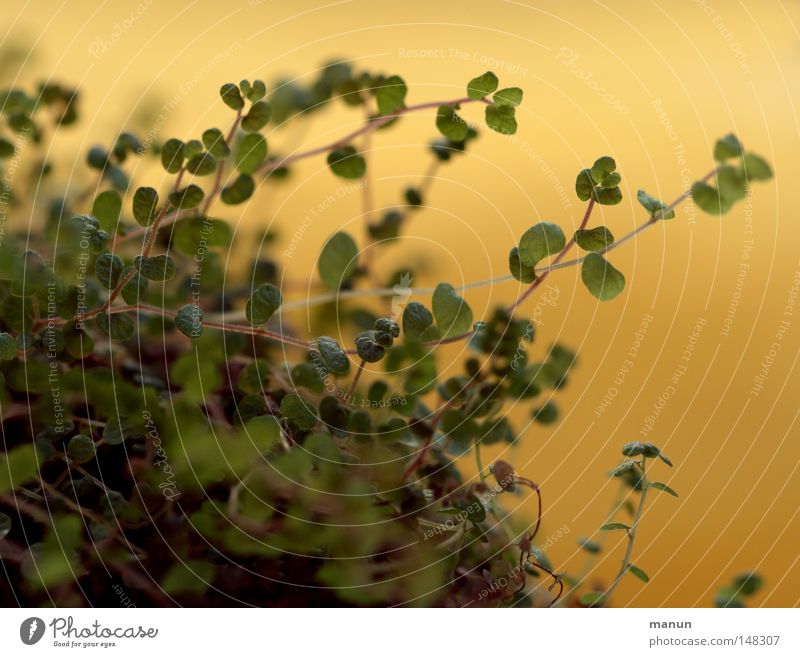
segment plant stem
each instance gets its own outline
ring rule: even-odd
[[[344,146],[361,136],[369,133],[379,128],[400,116],[413,112],[428,109],[437,108],[442,105],[448,105],[452,106],[476,102],[492,103],[484,99],[474,99],[466,97],[453,100],[421,103],[402,108],[392,113],[371,119],[362,127],[329,144],[291,155],[266,164],[261,167],[259,172],[265,174],[288,165],[299,160],[325,153]]]
[[[550,272],[550,268],[537,277],[529,286],[508,309],[509,314],[513,314],[516,309],[527,297],[531,295],[540,284],[546,279]],[[574,233],[573,235],[560,252],[556,255],[551,264],[553,266],[557,265],[575,243]],[[591,198],[588,204],[583,218],[579,226],[578,230],[585,229],[595,205],[595,199]]]
[[[348,290],[340,292],[328,292],[317,296],[290,302],[283,304],[277,312],[286,312],[292,310],[320,305],[333,301],[358,298],[383,297],[391,297],[397,293],[392,287],[363,290]],[[650,218],[603,250],[596,252],[602,255],[612,251],[636,236],[661,220]],[[472,282],[453,288],[458,292],[495,285],[516,280],[511,274]],[[540,277],[549,272],[574,266],[582,263],[586,256],[568,261],[554,261],[535,270],[536,275]],[[673,201],[663,212],[675,209],[690,197],[691,192],[685,192]],[[423,296],[433,294],[436,288],[415,288],[411,290],[411,296]],[[703,177],[700,181],[706,181],[715,175],[718,170],[714,169]],[[588,217],[584,216],[584,221],[588,221]]]
[[[117,286],[104,305],[74,317],[76,322],[82,322],[106,311],[110,313],[125,312],[147,312],[173,318],[176,313],[144,304],[115,307],[110,305],[134,274],[133,270]],[[331,292],[304,300],[283,304],[279,311],[322,304],[339,299],[393,296],[396,292],[392,287],[379,289]],[[224,321],[224,316],[222,321],[208,320],[203,322],[205,327],[263,337],[307,350],[308,345],[306,341],[264,329]],[[564,262],[559,261],[574,243],[574,236],[551,263],[540,270],[536,270],[538,277],[520,296],[508,310],[513,311],[528,297],[551,271],[581,264],[586,257]],[[651,218],[638,227],[598,253],[606,254],[661,220]],[[503,282],[514,280],[511,275],[478,281],[458,287],[459,291],[488,286]],[[474,330],[460,335],[422,343],[425,347],[432,347],[459,342],[474,336]],[[153,246],[158,228],[168,225],[156,218],[142,254],[147,255]],[[692,192],[687,191],[672,202],[663,212],[671,211],[690,197]],[[432,294],[436,288],[418,288],[411,291],[411,295]],[[580,227],[587,225],[594,203],[591,199]],[[716,174],[716,168],[700,179],[705,182]],[[357,355],[356,349],[345,349],[347,355]],[[33,325],[33,330],[38,330],[45,319]],[[471,99],[461,99],[450,103],[466,102]],[[408,112],[413,108],[420,109],[423,105],[406,108]],[[63,324],[65,320],[59,318],[54,321]],[[437,104],[423,104],[428,108]],[[116,241],[128,238],[132,233]],[[180,182],[180,173],[175,186]]]
[[[199,214],[193,211],[183,212],[177,209],[163,217],[159,225],[159,229],[171,225],[183,217],[193,215],[202,216],[206,216],[211,205],[221,191],[221,184],[225,161],[222,158],[218,163],[215,181],[212,189],[206,197]],[[116,236],[111,245],[112,253],[115,245],[139,238],[144,235],[147,231],[155,229],[155,223],[153,227],[143,227],[132,230],[124,235]],[[225,145],[230,146],[242,117],[241,110],[239,110],[230,128],[225,140]],[[176,181],[176,190],[178,185]]]
[[[508,526],[495,505],[494,496],[492,496],[488,499],[489,511],[502,528],[511,544],[517,542],[517,535],[512,528]],[[486,484],[487,476],[484,470],[480,448],[480,441],[476,441],[473,448],[475,455],[475,460],[481,482]]]
[[[350,385],[345,397],[346,400],[349,400],[355,390],[364,368],[366,361],[362,359],[360,362],[357,370]]]
[[[572,585],[568,594],[562,602],[567,605],[585,581],[592,569],[592,566],[598,555],[589,553],[579,574],[576,576],[574,585]],[[613,521],[614,518],[624,502],[626,483],[621,481],[618,492],[613,501],[612,505],[607,514],[603,524],[607,524]],[[606,532],[600,532],[597,543],[600,547],[604,544],[607,534]]]
[[[632,563],[632,556],[637,533],[644,511],[648,488],[648,483],[646,475],[646,465],[647,457],[642,456],[640,485],[642,486],[642,490],[638,506],[631,526],[628,532],[628,543],[620,571],[611,585],[603,596],[605,600],[609,599],[619,585]]]

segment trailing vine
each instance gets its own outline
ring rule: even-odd
[[[589,294],[604,303],[623,293],[627,278],[608,259],[612,252],[653,225],[672,220],[683,202],[720,216],[748,194],[750,182],[770,179],[770,166],[729,134],[715,143],[714,169],[668,203],[639,190],[643,223],[620,238],[595,220],[594,209],[622,202],[621,173],[609,155],[592,160],[576,176],[575,192],[586,211],[571,234],[552,221],[533,224],[508,251],[509,275],[455,287],[445,280],[430,288],[410,288],[411,271],[381,282],[374,264],[407,230],[410,217],[424,208],[434,172],[473,147],[479,130],[461,115],[478,110],[497,140],[515,133],[523,90],[503,87],[491,71],[466,82],[465,96],[407,105],[408,88],[403,78],[362,72],[334,62],[309,87],[293,83],[269,89],[261,79],[222,85],[219,98],[232,112],[228,126],[144,146],[132,132],[121,132],[110,147],[94,146],[85,161],[96,182],[77,194],[68,188],[54,194],[44,216],[25,221],[23,183],[16,185],[0,250],[0,374],[3,450],[0,456],[0,546],[12,594],[25,603],[100,604],[116,598],[121,583],[136,604],[310,604],[339,604],[376,605],[542,605],[578,600],[588,606],[608,604],[628,573],[649,580],[634,558],[650,489],[676,494],[668,485],[648,479],[648,460],[670,461],[651,442],[624,445],[626,460],[613,472],[639,500],[630,523],[606,522],[601,531],[624,530],[628,540],[619,573],[604,590],[581,591],[587,574],[574,579],[552,564],[538,544],[546,523],[547,490],[503,459],[484,466],[481,447],[521,440],[505,411],[522,401],[532,403],[532,419],[547,425],[559,417],[553,401],[533,405],[536,398],[566,386],[577,356],[557,343],[533,359],[535,327],[525,315],[526,305],[545,280],[562,268],[578,267]],[[369,143],[413,112],[432,114],[431,162],[420,184],[404,188],[400,205],[378,211],[369,184],[364,186],[365,236],[361,244],[344,230],[329,236],[316,261],[315,296],[287,300],[278,258],[258,256],[245,279],[230,281],[219,253],[236,247],[222,210],[249,202],[262,188],[290,183],[293,164],[323,156],[332,175],[350,182],[367,177]],[[45,135],[76,123],[79,97],[73,89],[47,84],[32,92],[14,88],[3,93],[0,156],[8,164],[42,146]],[[271,151],[272,134],[337,102],[360,109],[364,124],[320,147],[285,153]],[[477,319],[465,297],[470,290],[509,281],[524,284],[515,301]],[[344,321],[334,326],[321,315],[315,335],[299,335],[289,312],[318,306]],[[457,343],[470,347],[457,375],[443,379],[440,346]],[[134,163],[139,157],[159,162],[166,183],[141,183]],[[533,522],[503,511],[525,489]],[[465,479],[455,460],[472,451],[479,476]],[[373,363],[381,363],[386,376],[364,375]],[[587,553],[599,552],[598,544],[585,540]],[[50,164],[30,173],[51,176]]]

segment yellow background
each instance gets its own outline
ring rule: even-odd
[[[56,155],[78,179],[86,173],[82,154],[91,143],[108,143],[121,125],[147,126],[172,97],[179,97],[159,136],[197,137],[209,125],[227,126],[231,114],[216,97],[220,83],[245,78],[308,75],[332,57],[351,58],[357,66],[402,76],[409,86],[408,103],[459,98],[468,79],[492,67],[504,85],[524,88],[518,132],[512,139],[484,130],[469,156],[439,169],[425,210],[413,216],[404,243],[384,253],[379,270],[387,274],[426,252],[437,264],[415,287],[447,280],[455,285],[507,274],[507,252],[526,228],[540,220],[557,221],[569,235],[584,211],[572,190],[576,173],[603,153],[615,156],[623,177],[623,204],[600,209],[592,223],[604,222],[619,236],[645,219],[634,195],[640,186],[669,201],[712,167],[712,141],[731,130],[774,164],[776,180],[755,186],[752,199],[719,220],[682,205],[675,221],[660,224],[613,254],[611,260],[627,277],[625,294],[600,305],[582,287],[577,269],[556,272],[549,282],[558,288],[558,302],[543,309],[534,355],[556,339],[579,350],[579,365],[557,400],[564,412],[559,424],[526,428],[520,445],[503,456],[543,487],[546,506],[544,537],[566,525],[570,532],[547,551],[555,567],[575,572],[584,561],[573,540],[600,526],[617,488],[605,475],[619,459],[619,445],[635,438],[669,384],[699,318],[706,321],[686,370],[648,435],[676,462],[674,470],[655,464],[652,475],[679,491],[680,499],[655,494],[643,520],[635,562],[653,578],[647,586],[629,577],[618,591],[616,605],[687,606],[711,604],[714,591],[739,571],[756,568],[767,580],[753,605],[797,605],[800,588],[797,399],[798,316],[784,317],[784,309],[798,266],[798,82],[800,13],[790,0],[452,2],[348,0],[326,3],[294,2],[7,2],[2,7],[5,82],[48,76],[81,87],[84,117],[79,129],[55,136]],[[286,277],[306,283],[320,246],[329,234],[342,226],[362,238],[361,193],[339,193],[342,186],[316,157],[297,167],[293,185],[263,189],[246,208],[229,209],[252,256],[254,229],[277,228],[287,245],[295,226],[331,193],[338,198],[312,222],[287,266]],[[401,189],[423,173],[430,159],[423,145],[434,135],[433,112],[424,113],[374,137],[369,163],[378,206],[399,202]],[[271,148],[285,152],[325,144],[359,126],[359,110],[339,109],[312,119],[307,131],[293,127],[276,136]],[[468,293],[477,319],[498,301],[514,299],[516,282]],[[790,323],[759,396],[750,392],[784,318]],[[618,567],[623,537],[614,533],[596,574],[607,581]],[[622,382],[614,383],[645,315],[653,316],[635,359]],[[722,335],[742,263],[748,264],[729,335]],[[461,112],[469,121],[482,121],[481,108],[469,104]],[[595,411],[612,386],[617,396],[599,418]],[[30,59],[8,59],[9,47],[34,50]],[[522,311],[533,312],[535,297]]]

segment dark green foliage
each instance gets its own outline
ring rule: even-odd
[[[404,106],[404,102],[407,92],[407,87],[403,79],[398,76],[391,76],[383,81],[381,85],[374,90],[374,93],[380,114],[390,114],[400,109]]]
[[[329,166],[335,175],[347,179],[357,179],[362,177],[366,171],[366,162],[362,156],[356,152],[355,148],[351,146],[345,146],[329,153],[327,160]]]
[[[392,197],[399,206],[370,209],[367,226],[336,231],[324,242],[307,291],[284,284],[298,273],[285,271],[285,234],[237,235],[238,212],[224,208],[252,200],[256,186],[295,180],[286,163],[315,155],[340,178],[357,180],[367,173],[359,136],[395,128],[410,112],[435,106],[438,133],[427,154],[432,170],[472,148],[478,132],[467,124],[484,111],[490,130],[514,134],[523,93],[487,72],[467,82],[466,97],[414,105],[407,82],[336,60],[309,77],[267,86],[260,79],[224,84],[219,97],[232,111],[225,126],[191,128],[196,137],[151,144],[123,131],[108,145],[89,148],[86,198],[62,188],[43,204],[29,235],[7,231],[0,246],[0,382],[5,442],[0,458],[0,495],[25,502],[21,513],[5,500],[0,516],[4,563],[16,602],[28,606],[109,604],[97,563],[122,578],[138,606],[179,604],[309,606],[512,606],[552,604],[564,585],[580,585],[560,571],[556,552],[545,555],[543,537],[520,520],[536,511],[539,489],[552,486],[547,463],[537,460],[518,473],[508,462],[482,463],[482,446],[504,447],[551,436],[577,357],[563,345],[541,345],[527,296],[577,252],[589,293],[606,301],[621,293],[625,279],[605,258],[618,244],[605,226],[585,220],[568,241],[558,222],[538,222],[506,249],[519,303],[472,314],[470,276],[454,285],[423,280],[434,270],[424,258],[384,267],[378,260],[418,220],[426,221],[429,178],[416,185],[403,181]],[[12,89],[5,93],[0,150],[3,165],[20,150],[11,136],[28,128],[32,144],[49,131],[42,118],[68,125],[77,117],[75,91],[49,82],[35,95]],[[718,170],[692,190],[696,205],[720,212],[744,197],[749,183],[771,177],[770,165],[728,136],[717,145]],[[270,154],[265,135],[334,104],[345,104],[363,125],[309,151]],[[624,461],[609,471],[634,499],[668,502],[676,492],[666,483],[650,480],[648,466],[672,464],[655,444],[635,441],[624,446]],[[604,156],[579,175],[576,186],[580,199],[611,206],[622,200],[615,161]],[[758,575],[744,573],[718,597],[733,607],[762,586]],[[639,192],[649,223],[675,216],[660,199]],[[601,527],[633,541],[639,522],[632,512]],[[614,602],[611,593],[579,591],[583,604],[604,605]],[[154,174],[134,160],[149,151],[162,165]],[[621,571],[647,583],[647,573],[628,559]],[[476,458],[477,477],[462,477],[461,457]],[[599,553],[599,540],[579,542],[586,554]],[[14,188],[9,207],[25,201]],[[291,247],[307,248],[299,231]],[[545,505],[559,492],[544,490]],[[306,300],[311,311],[294,313]]]
[[[471,80],[467,86],[467,94],[469,98],[475,99],[479,99],[493,93],[498,88],[498,79],[496,75],[489,70],[483,74]]]
[[[246,317],[250,323],[257,326],[262,325],[267,322],[280,306],[283,300],[280,290],[272,284],[264,284],[253,291],[246,307]]]
[[[264,137],[259,134],[249,134],[242,139],[238,147],[236,154],[236,166],[242,174],[254,174],[267,157],[267,143]]]
[[[134,219],[142,226],[148,226],[154,221],[159,198],[157,191],[150,187],[139,187],[134,194],[132,204],[132,211]]]
[[[243,129],[248,132],[256,132],[262,129],[269,121],[271,114],[271,108],[265,101],[258,101],[253,104],[248,112],[243,118],[241,124]]]
[[[616,163],[612,157],[604,156],[595,161],[591,169],[585,169],[578,174],[576,181],[576,191],[578,198],[582,201],[587,201],[591,199],[602,205],[616,205],[622,201],[622,194],[619,188],[621,177],[616,171]]]
[[[329,239],[324,246],[318,260],[317,266],[321,280],[332,290],[336,290],[341,286],[346,283],[355,271],[357,266],[358,248],[351,236],[343,232],[338,232]]]
[[[444,105],[438,108],[436,120],[436,127],[446,138],[453,142],[459,142],[464,140],[468,135],[469,129],[466,123],[456,112],[452,106]]]

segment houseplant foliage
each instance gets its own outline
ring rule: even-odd
[[[242,280],[231,280],[224,265],[233,234],[225,217],[265,186],[291,183],[292,164],[307,157],[324,158],[332,176],[351,181],[367,177],[371,165],[363,141],[391,128],[412,111],[432,115],[429,156],[435,168],[463,155],[479,135],[470,113],[474,112],[494,140],[515,132],[524,91],[503,86],[491,71],[466,81],[462,97],[413,105],[402,77],[371,74],[338,62],[325,67],[311,84],[283,83],[270,89],[260,80],[223,84],[217,100],[230,108],[230,124],[145,145],[130,131],[88,150],[81,168],[89,182],[85,191],[52,193],[45,218],[25,214],[27,193],[53,172],[44,148],[52,134],[77,122],[80,102],[76,91],[54,84],[3,92],[0,152],[5,172],[18,167],[21,156],[42,158],[6,188],[0,263],[0,373],[3,449],[0,458],[0,547],[7,580],[2,601],[13,604],[114,605],[121,589],[138,605],[499,605],[608,604],[624,577],[650,578],[635,562],[635,544],[648,498],[678,495],[650,473],[673,465],[654,443],[625,443],[622,462],[610,474],[623,482],[630,499],[599,529],[624,532],[628,542],[619,575],[602,590],[584,590],[585,578],[563,573],[538,546],[546,491],[507,461],[483,464],[480,446],[522,440],[506,413],[512,405],[527,404],[535,420],[548,425],[559,418],[553,398],[572,375],[577,356],[564,344],[538,349],[525,303],[556,270],[577,265],[590,297],[609,303],[623,291],[627,279],[611,262],[610,252],[649,226],[675,219],[675,207],[691,200],[704,212],[721,216],[745,196],[751,183],[771,178],[770,166],[729,134],[715,145],[713,171],[669,203],[640,190],[643,224],[619,239],[592,218],[595,206],[620,204],[622,175],[613,157],[591,157],[576,177],[575,194],[586,204],[582,222],[569,230],[555,222],[536,222],[509,248],[508,267],[524,290],[512,304],[476,318],[462,290],[444,281],[423,296],[408,287],[408,272],[374,291],[372,262],[412,229],[413,215],[425,206],[426,184],[406,187],[400,205],[370,215],[363,238],[340,231],[330,236],[318,256],[315,277],[325,291],[305,305],[322,304],[342,321],[325,332],[304,336],[285,314],[289,294],[279,286],[279,258],[258,257]],[[268,138],[285,126],[339,103],[363,110],[364,125],[322,148],[286,154],[272,151]],[[442,344],[468,345],[455,376],[443,377]],[[139,158],[155,158],[162,172],[150,182],[131,174]],[[465,454],[476,459],[479,477],[466,479],[454,463]],[[384,369],[383,377],[361,377],[367,364]],[[523,502],[526,512],[509,516],[503,509]],[[589,538],[581,543],[590,556],[601,548]],[[725,599],[740,599],[732,586]]]

